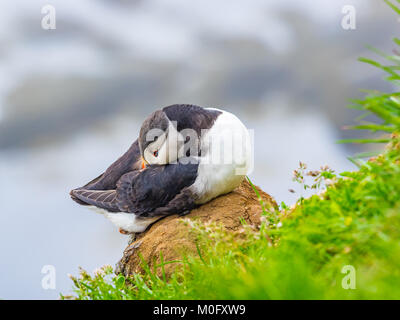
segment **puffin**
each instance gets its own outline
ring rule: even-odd
[[[141,125],[139,136],[124,154],[113,163],[100,175],[83,186],[70,191],[71,198],[78,204],[92,208],[101,213],[115,225],[122,234],[135,234],[143,232],[157,220],[172,214],[185,215],[195,208],[221,195],[229,193],[239,186],[250,168],[252,157],[252,149],[249,131],[241,121],[232,113],[214,108],[208,108],[187,104],[174,104],[155,111],[149,115]]]

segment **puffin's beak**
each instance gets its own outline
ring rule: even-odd
[[[145,169],[148,163],[147,162],[142,156],[141,158],[141,169]]]

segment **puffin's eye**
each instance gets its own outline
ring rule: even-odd
[[[153,155],[156,157],[158,157],[158,150],[157,150],[153,152]]]

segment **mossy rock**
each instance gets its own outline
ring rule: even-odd
[[[190,226],[183,221],[187,219],[207,223],[213,223],[220,224],[229,231],[236,232],[242,227],[241,218],[249,225],[257,228],[260,224],[260,218],[263,210],[257,195],[247,180],[244,180],[241,185],[232,192],[228,194],[220,196],[205,204],[193,210],[185,216],[171,215],[160,220],[155,223],[147,230],[143,233],[137,235],[135,241],[130,244],[124,251],[123,258],[117,263],[116,274],[122,274],[126,277],[136,273],[143,273],[143,263],[144,261],[151,270],[157,265],[161,264],[161,254],[164,262],[170,261],[181,260],[183,255],[196,255],[197,251],[195,237],[191,231]],[[255,187],[263,201],[264,205],[270,205],[277,207],[275,200],[269,195],[257,187]],[[170,264],[166,264],[164,268],[166,274],[168,277],[179,264],[174,263]],[[161,268],[157,268],[157,272],[161,273]]]

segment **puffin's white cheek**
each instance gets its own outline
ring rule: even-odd
[[[167,148],[165,148],[165,143],[159,151],[158,150],[158,155],[156,159],[155,157],[156,162],[161,165],[169,163],[168,152]]]
[[[178,150],[178,146],[177,142],[173,141],[173,142],[168,141],[171,143],[167,143],[166,146],[164,154],[166,158],[166,163],[176,163],[179,157]]]

